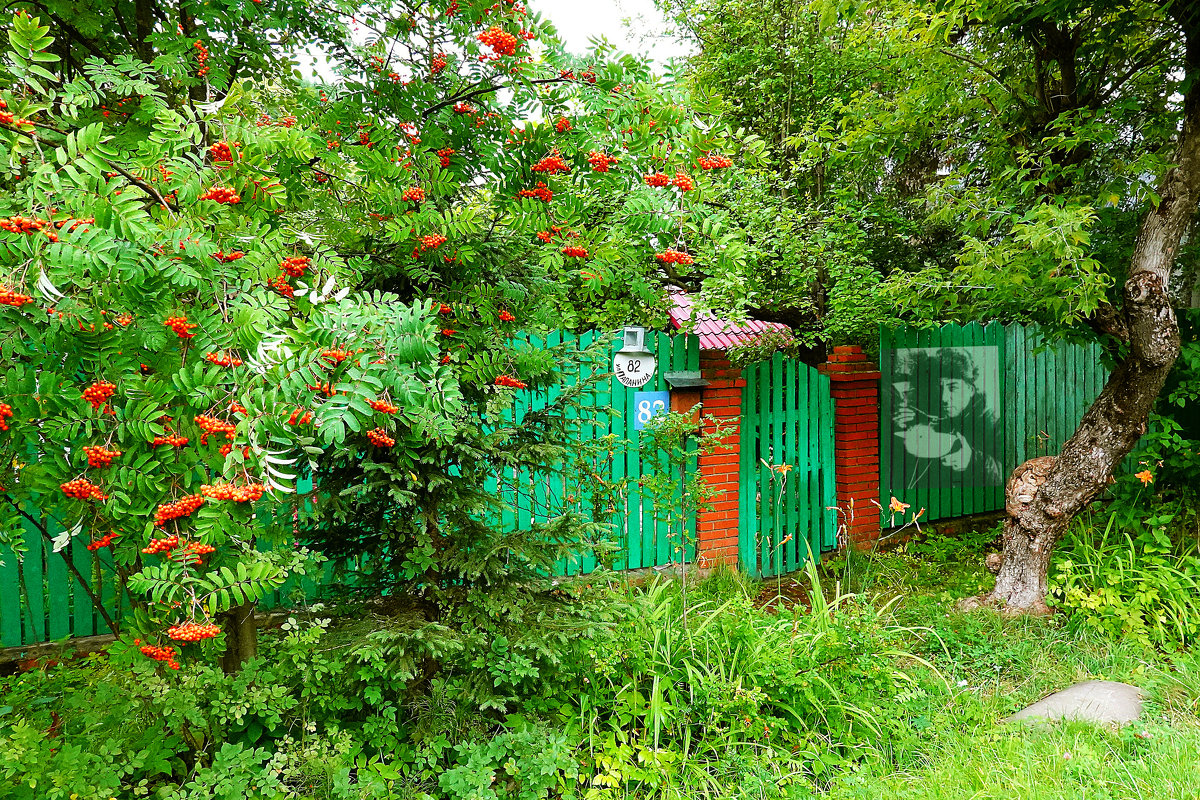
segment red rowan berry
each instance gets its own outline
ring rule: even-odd
[[[371,444],[378,447],[391,448],[395,443],[395,439],[391,437],[381,428],[377,428],[367,432],[366,437]]]

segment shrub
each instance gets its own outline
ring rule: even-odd
[[[1119,637],[1131,638],[1147,646],[1175,648],[1193,642],[1200,628],[1200,612],[1194,603],[1200,586],[1200,557],[1195,540],[1183,537],[1183,523],[1194,525],[1195,513],[1180,507],[1141,514],[1131,514],[1113,510],[1101,528],[1094,517],[1082,518],[1071,530],[1056,551],[1049,573],[1050,604],[1068,613],[1073,624],[1094,628]]]

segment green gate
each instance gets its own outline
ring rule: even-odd
[[[777,353],[770,361],[760,362],[743,370],[747,385],[743,391],[740,474],[739,545],[741,567],[752,576],[768,577],[801,569],[811,553],[817,554],[836,548],[837,534],[833,431],[834,415],[829,379],[811,367]]]

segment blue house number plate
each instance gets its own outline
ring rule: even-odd
[[[639,391],[634,393],[635,407],[634,430],[639,431],[643,430],[647,422],[656,415],[664,413],[669,409],[669,391]]]

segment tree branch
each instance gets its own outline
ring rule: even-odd
[[[93,607],[98,611],[113,634],[119,637],[119,629],[108,613],[88,582],[84,578],[72,560],[68,557],[66,548],[58,551],[69,571],[73,574],[88,596]],[[38,530],[45,540],[53,544],[54,539],[38,519],[28,513],[12,498],[5,494],[4,499],[23,517]]]
[[[508,88],[512,84],[501,84],[494,86],[488,86],[460,95],[454,96],[431,107],[422,113],[422,119],[428,119],[436,112],[461,102],[489,94]],[[574,79],[556,78],[536,79],[529,82],[534,85],[539,85],[570,82]]]

